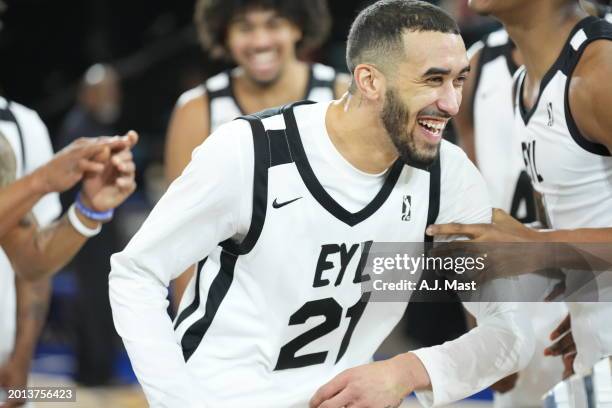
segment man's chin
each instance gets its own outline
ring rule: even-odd
[[[280,70],[272,74],[265,74],[265,75],[249,73],[249,79],[258,86],[262,88],[266,88],[271,86],[275,84],[279,80],[280,76]]]

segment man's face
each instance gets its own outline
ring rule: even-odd
[[[495,16],[513,11],[527,3],[532,2],[537,0],[468,0],[469,7],[475,12],[481,15],[491,15]]]
[[[302,34],[298,27],[287,19],[280,16],[274,10],[253,9],[237,15],[228,27],[227,46],[234,61],[243,68],[247,76],[261,86],[271,85],[279,78],[286,63],[295,59],[295,47]]]
[[[396,72],[388,75],[388,83],[380,118],[392,141],[404,161],[426,166],[433,162],[437,156],[444,129],[451,117],[457,114],[461,100],[463,83],[469,70],[469,63],[463,41],[459,35],[434,32],[409,32],[404,35],[405,57],[396,67]]]

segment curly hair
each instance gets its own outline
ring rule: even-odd
[[[229,24],[235,16],[253,9],[275,10],[281,16],[295,24],[302,32],[302,38],[297,44],[297,52],[302,53],[319,47],[326,39],[329,34],[331,26],[331,18],[326,0],[198,0],[195,7],[194,20],[197,29],[200,42],[204,50],[214,58],[220,58],[230,59],[229,53],[226,46],[226,37]]]

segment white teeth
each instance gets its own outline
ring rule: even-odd
[[[445,122],[441,122],[424,120],[419,120],[418,123],[426,128],[436,134],[440,133],[445,127],[446,123]]]
[[[268,52],[263,52],[254,54],[253,56],[253,60],[255,63],[259,63],[263,64],[272,62],[273,61],[275,57],[275,53],[272,51],[266,51]]]

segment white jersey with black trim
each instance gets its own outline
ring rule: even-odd
[[[524,169],[521,152],[520,144],[513,134],[512,125],[514,118],[512,95],[512,79],[517,67],[511,56],[514,46],[505,30],[501,29],[490,34],[471,48],[469,54],[480,51],[475,70],[476,74],[472,109],[474,128],[474,142],[478,166],[486,182],[493,206],[504,210],[523,222],[535,222],[535,208],[530,180]]]
[[[557,60],[542,79],[537,100],[530,110],[525,109],[522,99],[523,88],[526,72],[524,68],[517,72],[514,128],[521,141],[524,161],[536,191],[541,193],[549,224],[556,229],[595,228],[612,228],[612,156],[605,146],[588,141],[579,131],[569,109],[568,92],[571,76],[585,48],[595,40],[612,40],[612,24],[596,17],[587,17],[579,22],[571,32]],[[612,312],[612,303],[592,303],[568,303],[572,319],[572,330],[578,353],[573,367],[580,372],[585,372],[600,358],[612,354],[612,327],[609,323]],[[599,278],[607,278],[611,273],[604,273]],[[609,287],[610,282],[601,282],[598,277],[599,282]]]
[[[208,79],[204,84],[204,88],[208,97],[209,114],[210,122],[210,133],[217,129],[220,125],[228,122],[240,116],[246,114],[234,95],[232,83],[232,71],[228,70],[220,73]],[[334,99],[334,87],[337,74],[333,68],[319,63],[314,63],[309,65],[309,76],[305,92],[303,99],[319,102],[326,102]]]
[[[408,166],[398,160],[382,175],[366,174],[351,166],[335,148],[326,131],[325,118],[329,104],[301,104],[224,124],[198,148],[184,173],[174,181],[125,250],[111,258],[110,296],[116,328],[124,340],[134,368],[151,406],[264,407],[305,407],[317,389],[344,369],[369,362],[375,351],[403,314],[407,303],[367,302],[369,294],[362,294],[361,282],[371,278],[363,271],[363,263],[372,242],[423,242],[425,226],[432,222],[489,222],[491,214],[486,188],[478,172],[459,148],[443,141],[439,158],[429,170]],[[518,370],[530,346],[515,304],[478,303],[465,306],[479,319],[479,326],[466,336],[440,346],[415,351],[431,377],[433,392],[418,393],[425,405],[449,403],[485,387],[510,370]],[[175,322],[168,321],[164,286],[199,259],[204,259],[187,289]]]
[[[24,106],[0,97],[0,130],[8,140],[15,155],[18,178],[30,173],[51,159],[53,152],[47,129],[36,112]],[[14,281],[15,277],[13,269],[4,251],[0,248],[0,366],[9,357],[13,350],[16,326],[16,302]],[[33,208],[33,212],[40,225],[46,225],[58,217],[61,211],[58,193],[52,193],[43,197]]]

